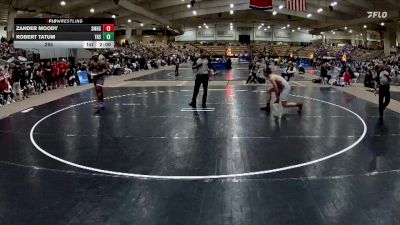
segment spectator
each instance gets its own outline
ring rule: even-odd
[[[23,96],[22,95],[21,82],[20,84],[22,73],[21,75],[21,70],[17,68],[13,68],[9,73],[11,74],[12,84],[13,97],[14,96],[16,97],[14,98],[18,101],[22,100]]]
[[[343,75],[343,79],[345,83],[345,85],[351,85],[351,77],[352,77],[351,75],[349,66],[346,66],[345,71]]]
[[[47,84],[47,88],[50,89],[56,88],[54,86],[53,80],[54,80],[53,78],[57,77],[58,73],[58,70],[55,63],[51,64],[51,63],[49,60],[46,65],[44,67],[44,72]]]
[[[325,79],[326,77],[328,84],[329,82],[331,78],[331,77],[328,73],[328,68],[327,63],[323,63],[321,66],[321,70],[320,75],[322,79]]]
[[[7,69],[6,67],[5,70],[0,69],[0,105],[9,104],[10,104],[10,101],[15,101],[11,99],[13,98],[12,97],[11,87],[8,79],[6,73],[9,73],[6,71]]]

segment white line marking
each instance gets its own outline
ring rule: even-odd
[[[354,138],[354,136],[337,136],[331,135],[333,136],[274,136],[256,136],[252,137],[238,136],[234,136],[231,138],[236,139],[271,139],[275,138],[286,139],[294,138],[292,139],[303,139],[301,138],[310,139],[327,138]]]
[[[277,181],[300,180],[334,180],[352,177],[375,176],[385,174],[393,174],[391,173],[400,174],[400,169],[396,169],[394,170],[380,171],[376,171],[360,174],[351,174],[331,176],[324,176],[320,177],[316,176],[302,177],[280,178],[269,178],[266,180],[273,181]],[[5,161],[0,161],[0,164],[11,166],[16,166],[18,167],[44,171],[69,174],[74,174],[92,176],[114,177],[123,178],[130,178],[125,176],[124,177],[102,173],[88,173],[71,170],[60,170],[41,167],[30,165],[19,164]],[[227,181],[237,182],[235,181],[241,182],[241,180],[234,178],[232,180],[227,178],[226,182]]]
[[[35,108],[27,108],[29,109],[22,110],[21,113],[27,113],[33,110]]]
[[[331,105],[342,109],[352,114],[362,123],[363,127],[363,132],[359,138],[355,142],[349,146],[339,151],[324,157],[313,160],[306,162],[274,169],[252,172],[243,173],[235,174],[215,175],[195,176],[171,176],[153,175],[149,175],[130,173],[120,172],[96,168],[82,165],[72,162],[63,159],[51,154],[40,147],[36,142],[34,138],[34,132],[37,126],[42,122],[52,116],[68,109],[93,102],[95,101],[90,101],[77,104],[66,107],[56,111],[44,117],[38,121],[34,124],[30,131],[30,139],[32,143],[38,151],[51,158],[65,164],[78,168],[91,171],[113,175],[125,177],[131,177],[145,179],[177,180],[198,180],[221,179],[242,177],[249,176],[268,174],[292,169],[306,166],[321,162],[337,156],[342,154],[352,149],[362,141],[366,135],[368,129],[366,124],[364,120],[357,114],[349,109],[339,105],[329,102],[313,98],[296,95],[290,95],[292,96],[306,99],[316,101],[322,103]],[[122,97],[120,96],[112,96],[115,97]]]
[[[187,82],[188,84],[188,81],[184,81],[179,83],[175,86],[182,86],[186,84]]]
[[[204,111],[215,111],[215,108],[183,108],[179,111],[184,112],[188,112],[201,111],[199,112]]]
[[[139,106],[142,104],[132,103],[123,103],[120,105],[127,106]]]

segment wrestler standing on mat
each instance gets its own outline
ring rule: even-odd
[[[276,101],[274,102],[278,103],[280,100],[281,102],[283,107],[286,108],[291,108],[296,107],[298,108],[298,112],[301,113],[303,107],[303,103],[288,102],[288,96],[290,92],[291,88],[290,84],[281,76],[274,74],[272,74],[272,70],[267,66],[264,70],[265,77],[271,82],[272,86],[267,92],[267,106],[260,109],[263,110],[267,112],[270,112],[270,104],[273,92],[276,96]]]
[[[96,109],[103,110],[104,110],[104,95],[103,88],[105,77],[107,73],[109,70],[109,68],[105,60],[104,56],[100,55],[99,56],[95,55],[90,63],[89,70],[92,77],[96,92],[97,100],[97,104]]]

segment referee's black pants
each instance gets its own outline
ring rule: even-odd
[[[193,96],[192,101],[192,103],[195,103],[199,92],[200,86],[203,85],[203,94],[202,103],[205,104],[206,104],[208,88],[208,84],[209,78],[208,74],[199,74],[195,76],[197,77],[196,78],[195,83]]]
[[[175,76],[178,76],[179,74],[179,64],[176,64],[175,71]]]
[[[383,117],[383,113],[385,108],[389,105],[390,101],[390,86],[388,85],[381,85],[379,88],[379,111],[380,117]]]

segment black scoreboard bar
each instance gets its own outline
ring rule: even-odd
[[[15,24],[114,24],[114,19],[112,18],[15,18],[14,21]]]
[[[14,46],[17,48],[114,48],[114,29],[115,31],[114,19],[110,18],[15,18]]]
[[[41,25],[35,24],[19,24],[14,26],[15,30],[15,31],[20,32],[26,31],[45,32],[102,32],[103,26],[100,24],[57,24],[45,25],[39,24]]]

